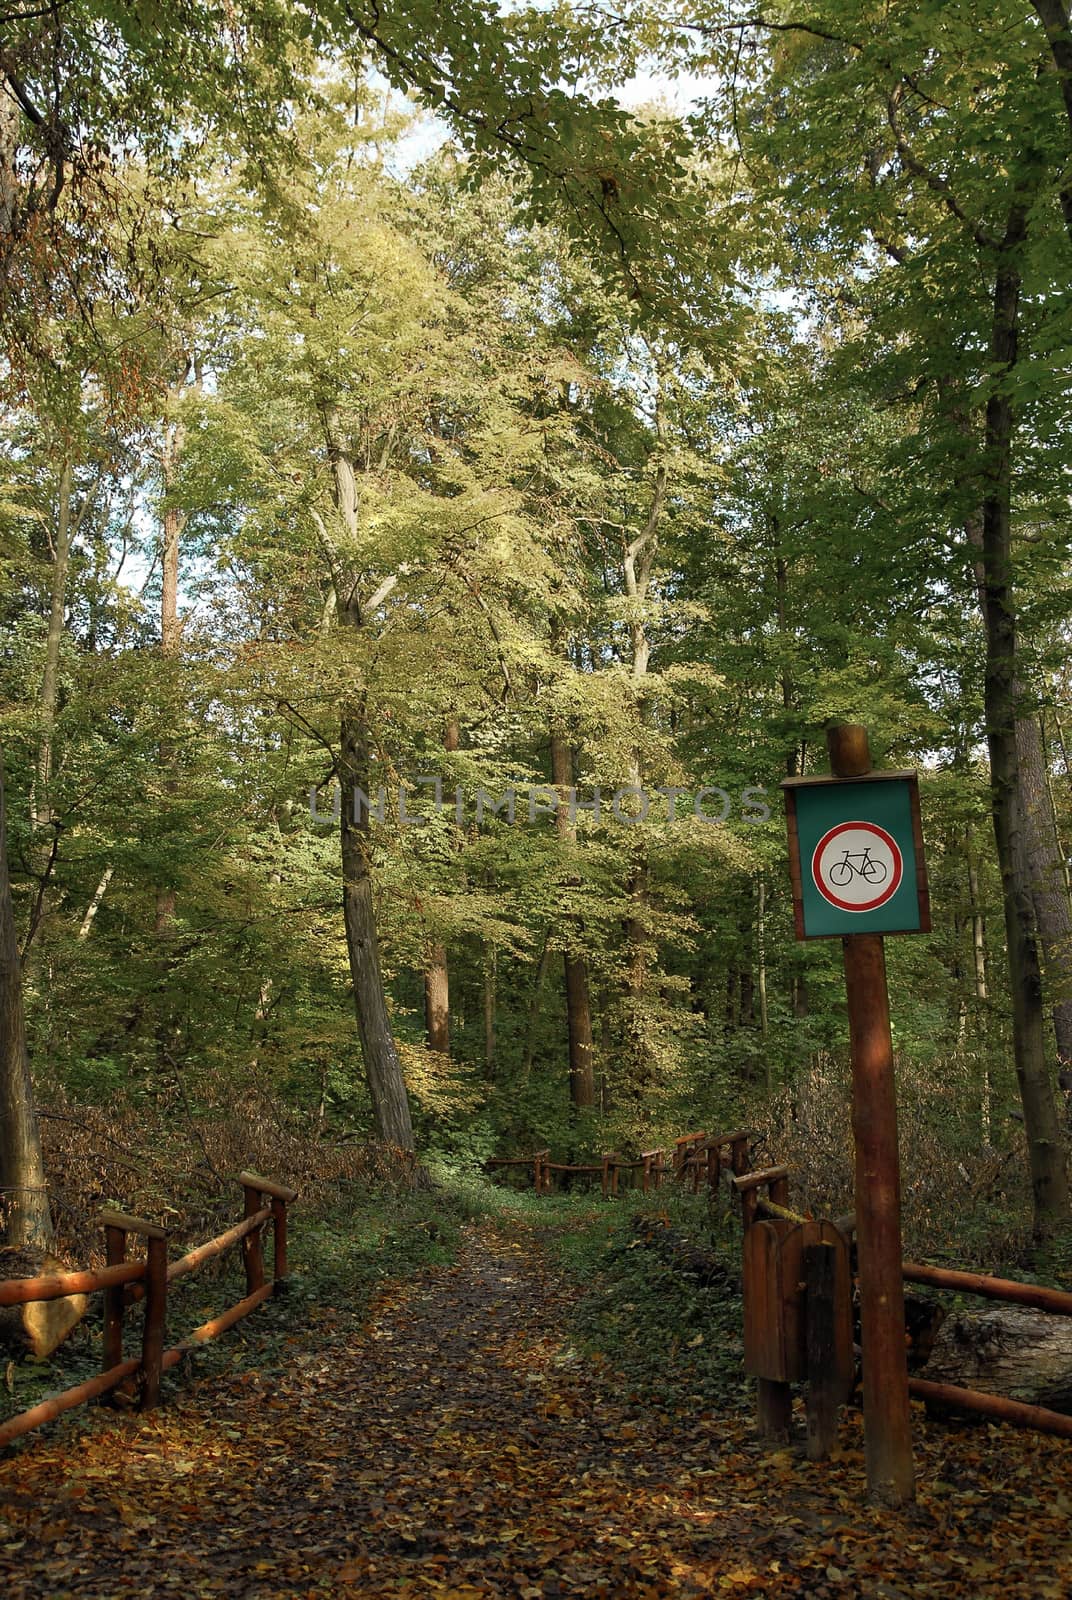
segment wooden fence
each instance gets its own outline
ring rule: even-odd
[[[675,1139],[671,1147],[649,1150],[633,1160],[615,1152],[602,1154],[598,1162],[577,1164],[552,1162],[548,1148],[523,1157],[491,1159],[484,1163],[486,1172],[514,1168],[531,1171],[536,1194],[553,1193],[555,1173],[600,1178],[603,1197],[616,1197],[620,1191],[620,1174],[638,1172],[641,1191],[659,1190],[664,1181],[671,1179],[684,1183],[697,1193],[704,1185],[716,1186],[725,1170],[737,1175],[748,1170],[750,1141],[756,1136],[751,1130],[739,1129],[723,1134],[690,1133]]]
[[[853,1218],[813,1220],[789,1206],[789,1169],[783,1165],[752,1171],[749,1159],[755,1132],[741,1128],[724,1134],[688,1133],[674,1140],[671,1148],[642,1152],[638,1160],[607,1152],[596,1164],[553,1163],[546,1149],[525,1157],[492,1159],[486,1169],[530,1169],[536,1194],[553,1193],[554,1174],[575,1174],[600,1179],[604,1197],[618,1196],[620,1173],[639,1173],[641,1191],[657,1190],[669,1178],[695,1191],[727,1182],[740,1198],[743,1238],[744,1343],[746,1370],[757,1379],[757,1422],[762,1436],[775,1443],[785,1440],[789,1426],[793,1383],[805,1383],[808,1455],[822,1460],[835,1445],[838,1407],[849,1399],[855,1383],[853,1328],[854,1265],[852,1255]],[[910,1377],[909,1390],[916,1398],[1072,1439],[1072,1416],[968,1388]],[[902,1269],[905,1281],[1032,1307],[1054,1314],[1072,1316],[1072,1293],[984,1275],[905,1262]]]
[[[0,1447],[68,1410],[117,1390],[146,1410],[159,1405],[162,1374],[182,1361],[191,1351],[219,1336],[267,1300],[287,1275],[287,1206],[297,1198],[297,1191],[245,1171],[238,1176],[244,1195],[244,1217],[238,1224],[168,1265],[167,1257],[168,1231],[158,1225],[116,1212],[104,1212],[100,1219],[105,1231],[106,1265],[103,1269],[0,1282],[0,1308],[96,1292],[104,1294],[102,1373],[0,1424]],[[165,1348],[168,1285],[240,1244],[247,1282],[244,1298],[170,1348]],[[125,1309],[143,1298],[145,1302],[140,1356],[124,1357]],[[270,1223],[273,1235],[272,1280],[266,1281],[262,1234]],[[135,1260],[126,1259],[130,1236],[145,1239],[145,1257]]]
[[[813,1221],[789,1209],[787,1168],[779,1167],[733,1177],[742,1202],[745,1367],[757,1380],[757,1419],[761,1435],[778,1444],[785,1439],[789,1424],[792,1382],[805,1381],[809,1457],[821,1460],[835,1444],[837,1407],[849,1398],[854,1384],[851,1241],[855,1218]],[[1072,1316],[1072,1293],[996,1277],[904,1261],[903,1281],[1036,1308],[1052,1314]],[[1072,1439],[1072,1416],[970,1388],[909,1377],[908,1390],[915,1398]]]

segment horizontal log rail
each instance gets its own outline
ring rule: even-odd
[[[274,1293],[275,1283],[266,1283],[215,1319],[201,1325],[177,1345],[164,1352],[161,1363],[163,1370],[168,1370],[181,1362],[187,1354],[213,1340],[260,1306]]]
[[[724,1168],[732,1175],[738,1175],[748,1170],[750,1161],[749,1148],[755,1134],[753,1130],[742,1128],[694,1140],[686,1151],[677,1171],[678,1178],[684,1180],[691,1176],[693,1193],[698,1192],[705,1180],[710,1189],[715,1189]]]
[[[144,1275],[144,1262],[137,1261],[95,1270],[43,1276],[27,1279],[14,1279],[0,1282],[0,1307],[11,1307],[34,1302],[46,1301],[78,1294],[86,1294],[131,1283]]]
[[[263,1207],[226,1232],[198,1247],[168,1266],[167,1277],[169,1283],[197,1269],[208,1261],[222,1254],[251,1233],[264,1226],[272,1217],[271,1207]]]
[[[908,1381],[909,1393],[918,1399],[958,1409],[967,1410],[1037,1432],[1072,1438],[1072,1416],[1001,1396],[948,1384],[910,1377]]]
[[[788,1186],[789,1168],[783,1165],[769,1168],[745,1173],[734,1174],[730,1182],[740,1197],[742,1210],[742,1221],[746,1230],[755,1221],[760,1200],[759,1189],[767,1189],[766,1199],[781,1211],[788,1208],[789,1190]]]
[[[735,1176],[733,1181],[735,1189],[740,1193],[747,1192],[762,1186],[772,1186],[788,1178],[790,1169],[786,1166],[771,1167]]]
[[[985,1274],[942,1268],[906,1261],[902,1268],[905,1281],[960,1292],[965,1292],[1000,1301],[1023,1305],[1055,1314],[1072,1316],[1072,1293],[1032,1284],[998,1278]]]
[[[246,1171],[237,1176],[244,1192],[244,1220],[169,1265],[166,1260],[168,1231],[153,1223],[118,1212],[104,1212],[100,1219],[105,1231],[107,1265],[95,1271],[54,1274],[0,1283],[0,1306],[12,1306],[101,1291],[105,1297],[101,1373],[0,1424],[0,1448],[71,1409],[121,1390],[129,1404],[136,1396],[141,1409],[150,1409],[159,1403],[161,1374],[181,1362],[187,1354],[228,1330],[272,1296],[287,1276],[287,1206],[297,1198],[297,1191]],[[239,1302],[171,1348],[164,1350],[168,1285],[236,1246],[242,1247],[247,1293]],[[124,1312],[137,1298],[146,1300],[140,1357],[123,1356]],[[261,1234],[270,1223],[273,1235],[272,1279],[266,1280]],[[145,1239],[146,1256],[138,1260],[126,1260],[127,1241],[131,1234]]]

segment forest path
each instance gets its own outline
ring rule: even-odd
[[[309,1335],[294,1343],[284,1373],[186,1381],[164,1410],[143,1418],[95,1415],[81,1434],[59,1429],[0,1465],[0,1581],[9,1600],[168,1595],[257,1597],[390,1596],[405,1600],[586,1597],[797,1596],[1063,1595],[1069,1592],[1067,1505],[1018,1512],[991,1479],[954,1510],[934,1492],[905,1515],[864,1511],[858,1433],[834,1464],[816,1470],[791,1451],[760,1455],[746,1417],[673,1419],[621,1394],[609,1369],[589,1364],[571,1347],[566,1330],[571,1291],[550,1268],[530,1229],[470,1227],[459,1259],[381,1297],[366,1325],[314,1350]],[[1035,1455],[1016,1466],[1016,1478],[1069,1467],[1058,1441],[1030,1441]],[[1037,1452],[1054,1449],[1048,1468]]]

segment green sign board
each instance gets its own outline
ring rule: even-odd
[[[917,779],[915,773],[878,773],[850,779],[824,778],[784,780],[797,938],[840,937],[847,934],[928,932],[931,926],[920,822]]]

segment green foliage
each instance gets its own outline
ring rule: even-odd
[[[607,1206],[602,1224],[560,1234],[555,1240],[555,1254],[575,1282],[589,1286],[574,1310],[573,1328],[587,1355],[610,1363],[637,1396],[647,1402],[694,1412],[745,1403],[749,1389],[742,1367],[739,1237],[736,1220],[723,1227],[713,1227],[704,1203],[679,1196],[649,1196],[643,1204]],[[707,1284],[675,1260],[668,1249],[670,1229],[708,1262],[714,1280]]]
[[[1058,204],[1066,148],[1056,84],[1029,16],[974,7],[874,14],[854,0],[826,0],[805,24],[772,30],[730,5],[704,5],[685,28],[638,5],[607,35],[570,9],[262,8],[221,31],[216,17],[69,7],[67,88],[51,88],[57,33],[49,18],[18,23],[28,93],[112,148],[110,171],[73,173],[48,238],[69,285],[112,284],[88,327],[71,298],[36,299],[31,257],[5,280],[16,308],[10,411],[0,434],[1,687],[15,889],[37,1081],[95,1104],[163,1102],[180,1079],[197,1105],[258,1086],[348,1136],[370,1127],[341,926],[336,831],[306,813],[311,786],[329,814],[340,705],[358,703],[386,810],[369,835],[382,964],[421,1144],[453,1175],[473,1175],[488,1156],[548,1146],[564,1158],[650,1147],[689,1127],[760,1119],[845,1040],[839,951],[794,941],[778,780],[820,767],[830,718],[866,720],[879,763],[920,766],[935,932],[889,945],[896,1048],[920,1083],[954,1055],[965,1109],[1006,1093],[1009,1022],[983,743],[983,645],[968,524],[987,470],[979,418],[994,384],[986,344],[995,237],[1018,184],[1031,186],[1018,408],[1014,567],[1028,710],[1045,709],[1048,766],[1060,776],[1067,677],[1067,245]],[[357,42],[440,111],[454,140],[405,177],[408,116],[341,63]],[[604,92],[652,59],[705,74],[711,90],[688,117],[632,116]],[[563,957],[582,955],[592,1004],[598,1106],[571,1107]],[[562,834],[527,798],[549,779],[552,730],[570,746],[580,798],[601,786],[605,812]],[[158,649],[158,549],[164,516],[180,524],[181,650]],[[451,1057],[426,1049],[422,975],[436,946],[450,966]],[[633,781],[683,790],[675,811],[631,828],[606,815],[609,792]],[[27,208],[40,203],[45,130],[19,123]],[[64,578],[55,545],[65,460],[76,527]],[[722,825],[691,816],[691,795],[718,785],[731,799]],[[41,695],[55,606],[63,617],[52,712]],[[476,794],[512,789],[518,815],[477,818]],[[348,520],[332,466],[340,450],[353,466],[356,508]],[[335,626],[347,581],[362,604],[360,627]],[[770,817],[747,821],[741,796],[762,788]],[[433,815],[422,777],[441,776],[448,808]],[[1056,784],[1055,828],[1068,833],[1070,794]],[[176,907],[164,940],[155,913],[165,886]],[[1011,1150],[1016,1130],[994,1113],[993,1142]],[[973,964],[976,934],[989,969],[985,998]],[[590,93],[565,92],[583,62]]]

